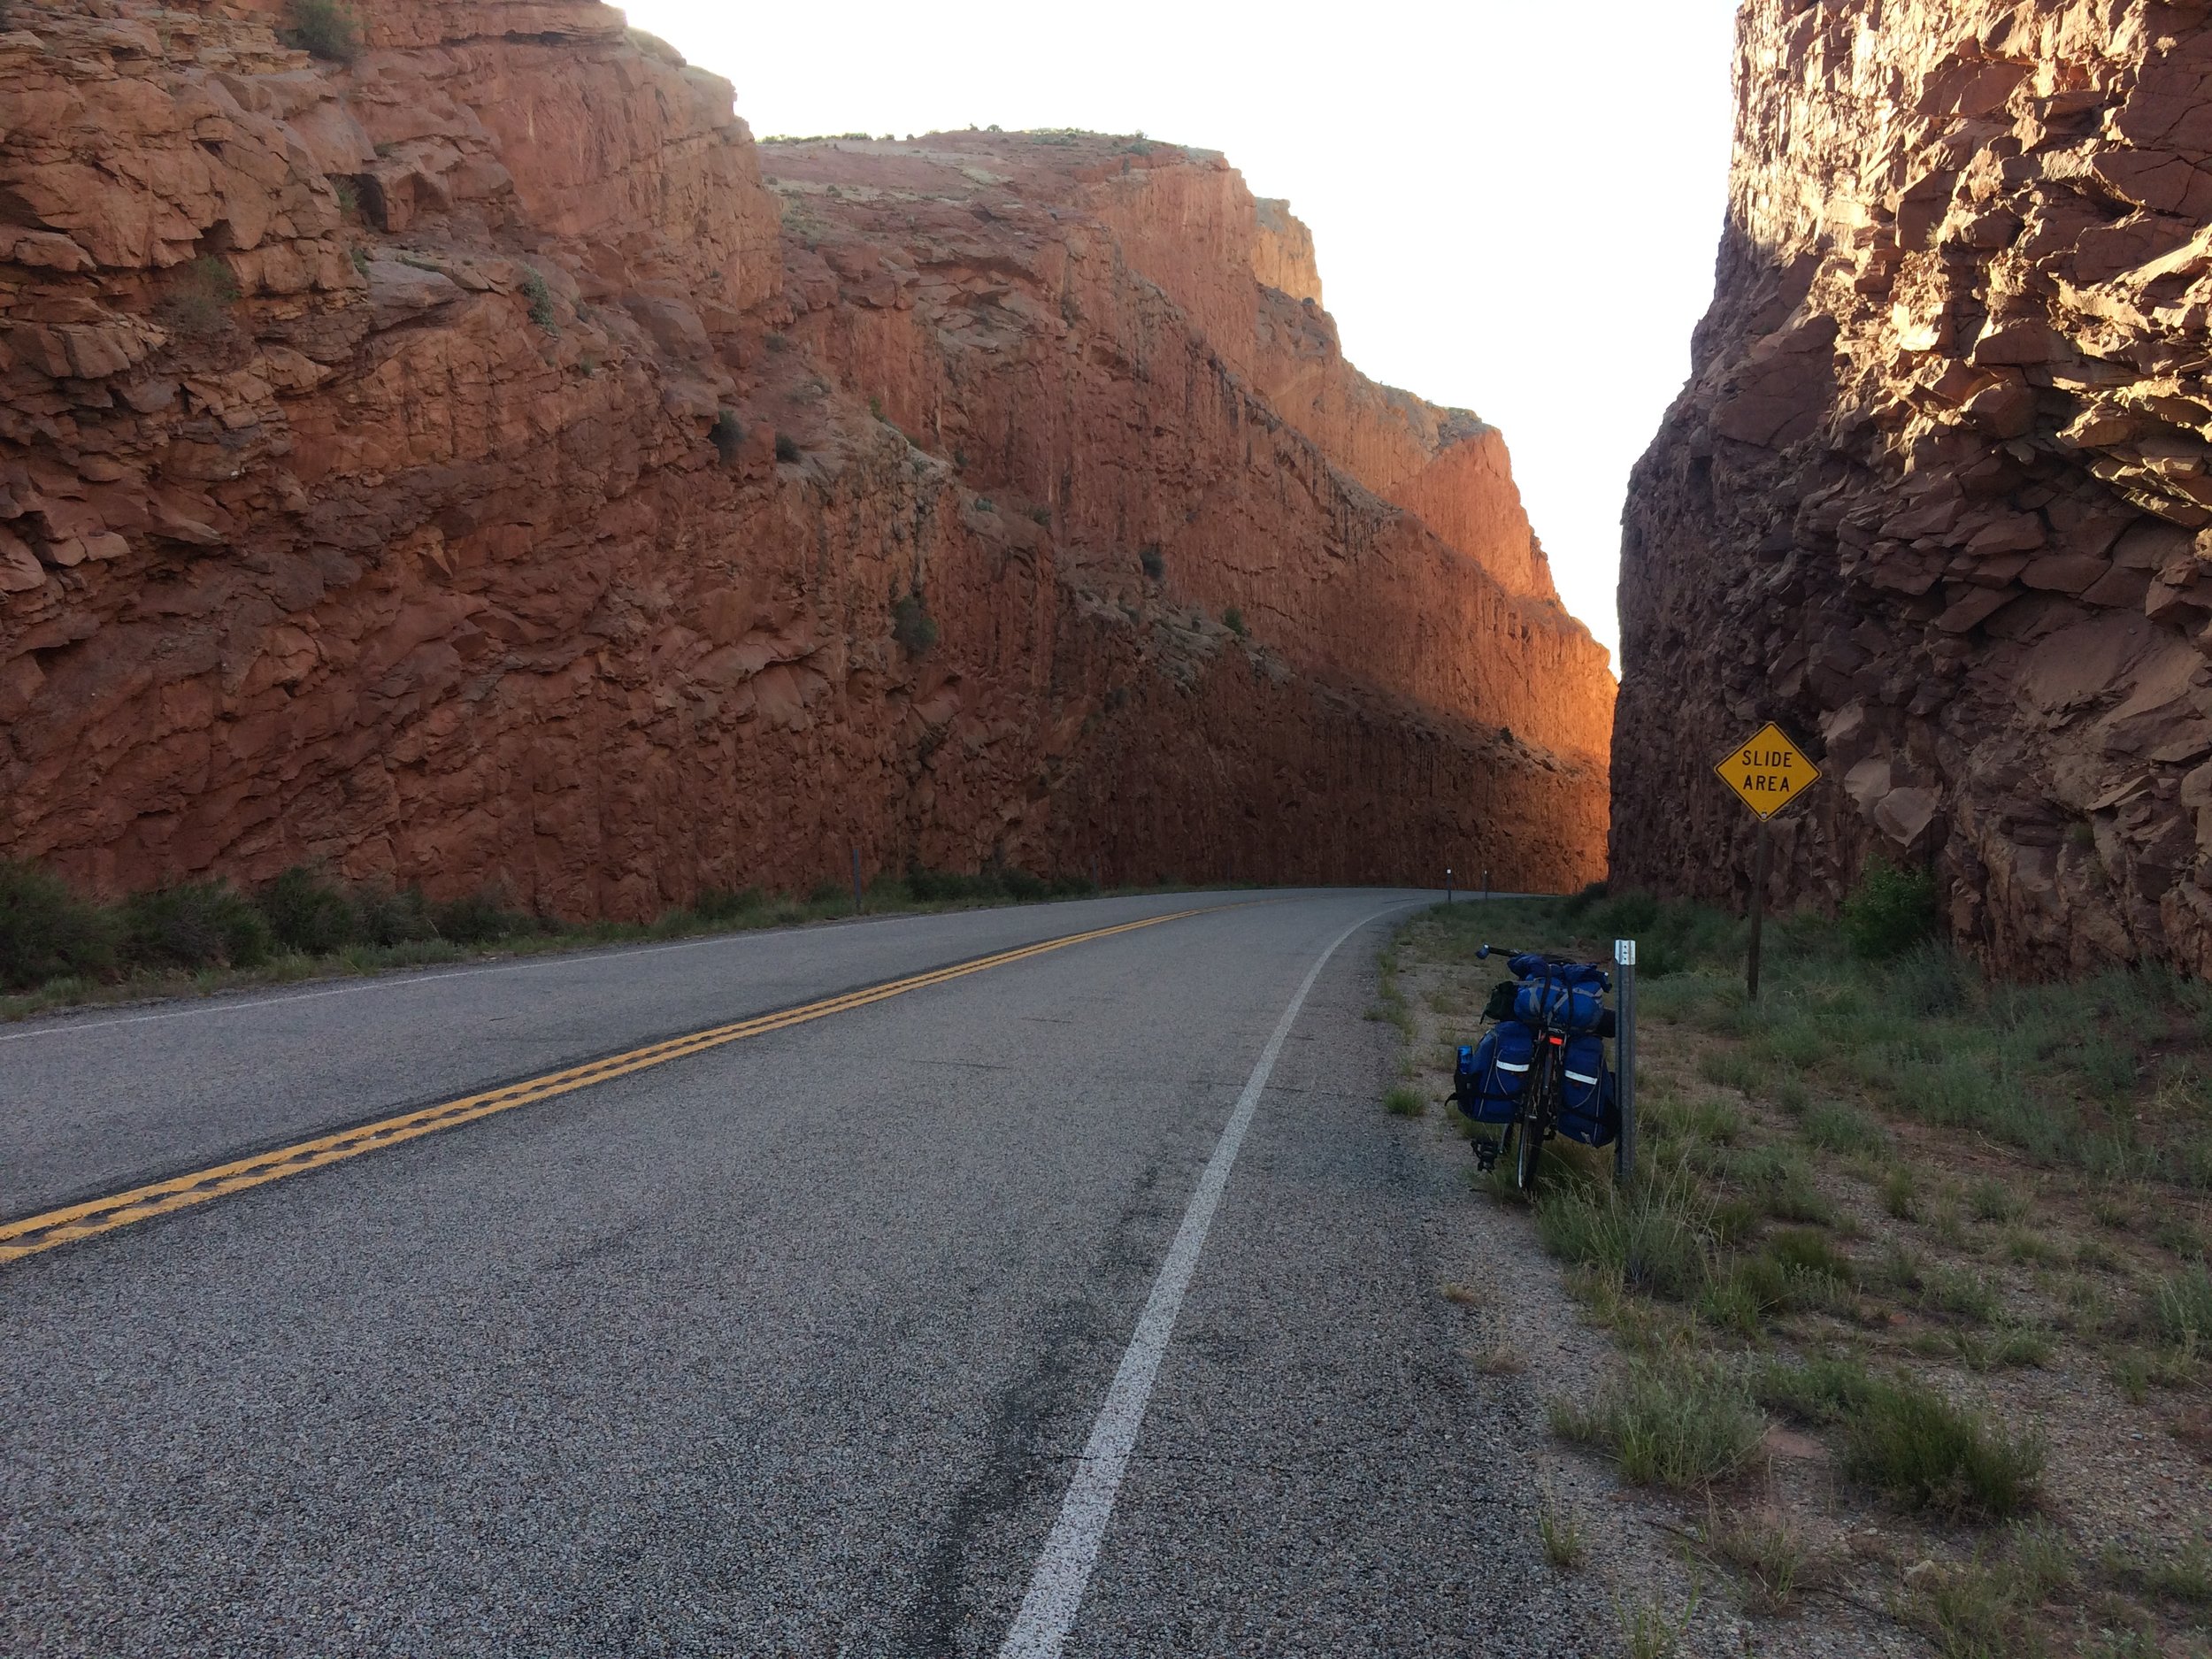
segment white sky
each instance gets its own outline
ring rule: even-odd
[[[998,0],[925,7],[906,0],[847,0],[834,7],[697,0],[626,0],[629,19],[736,84],[738,109],[758,135],[1064,127],[1133,133],[1225,152],[1258,195],[1285,197],[1314,231],[1325,296],[1350,359],[1367,374],[1440,403],[1471,407],[1505,431],[1525,499],[1569,607],[1614,648],[1618,518],[1628,471],[1686,376],[1689,333],[1708,303],[1725,195],[1734,0],[1371,0],[1356,7],[1202,0],[1119,9]]]

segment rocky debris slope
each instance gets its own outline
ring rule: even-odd
[[[835,180],[769,188],[727,84],[581,0],[385,0],[345,64],[289,49],[280,4],[14,3],[0,57],[0,857],[41,857],[104,892],[211,871],[254,880],[301,860],[457,893],[502,881],[518,901],[571,916],[648,914],[710,885],[798,885],[907,864],[1160,877],[1398,880],[1486,853],[1503,881],[1558,887],[1595,871],[1611,687],[1599,650],[1551,597],[1494,434],[1335,369],[1314,380],[1388,440],[1393,474],[1307,434],[1267,401],[1262,319],[1286,305],[1317,335],[1326,317],[1259,284],[1312,276],[1310,238],[1213,158],[1102,140],[1004,141],[1052,158],[1009,192],[980,154],[897,225]],[[1194,218],[1123,188],[1139,173],[1184,175]]]
[[[2032,972],[2145,958],[2212,971],[2212,24],[2203,5],[2101,0],[1749,0],[1740,17],[1736,152],[1715,303],[1694,339],[1693,378],[1632,480],[1623,549],[1624,681],[1615,737],[1612,867],[1617,878],[1727,897],[1746,890],[1749,820],[1709,770],[1729,744],[1776,717],[1823,761],[1828,780],[1778,826],[1773,894],[1834,900],[1870,852],[1935,867],[1952,926],[1998,964]]]

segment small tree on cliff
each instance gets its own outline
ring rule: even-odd
[[[351,9],[340,0],[292,0],[290,10],[291,26],[287,32],[289,42],[318,58],[349,65],[357,56],[361,47],[359,21]]]
[[[934,644],[939,635],[938,625],[927,612],[925,602],[918,591],[902,595],[892,606],[893,637],[910,656],[921,657]]]

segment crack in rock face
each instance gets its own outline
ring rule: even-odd
[[[1613,878],[1732,901],[1747,891],[1752,825],[1713,782],[1714,760],[1768,718],[1804,743],[1833,781],[1776,825],[1771,899],[1836,903],[1869,856],[1934,867],[1953,933],[2002,969],[2047,973],[2102,963],[2154,959],[2212,972],[2212,27],[2199,8],[2137,0],[1750,0],[1740,25],[1738,137],[1716,298],[1694,340],[1693,376],[1632,477],[1623,543],[1624,679],[1615,733]]]
[[[212,872],[255,882],[301,862],[454,896],[498,883],[515,902],[569,918],[646,918],[710,887],[798,887],[920,865],[1161,879],[1424,881],[1480,848],[1502,886],[1569,887],[1602,873],[1612,687],[1603,652],[1561,607],[1494,429],[1368,381],[1342,359],[1306,228],[1213,153],[1091,134],[971,134],[757,145],[723,82],[590,0],[383,0],[344,38],[293,39],[277,0],[188,10],[134,0],[15,0],[0,38],[0,857],[38,859],[104,895]]]

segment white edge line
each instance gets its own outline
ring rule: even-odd
[[[1178,1315],[1233,1165],[1274,1065],[1305,1001],[1326,964],[1345,941],[1384,915],[1412,905],[1402,902],[1372,913],[1343,930],[1315,960],[1267,1041],[1198,1182],[1087,1440],[1056,1523],[1048,1536],[1020,1609],[999,1652],[999,1659],[1057,1659],[1071,1631],[1097,1561],[1108,1522]]]
[[[693,949],[826,930],[813,927],[742,930],[696,939],[651,944],[585,948],[572,951],[551,952],[533,960],[411,972],[402,970],[369,974],[344,986],[242,1000],[215,998],[185,1008],[104,1019],[78,1019],[63,1013],[51,1023],[28,1030],[0,1033],[0,1044],[58,1035],[71,1035],[141,1024],[227,1013],[374,991],[407,989],[465,977],[476,977],[580,964],[609,959]],[[976,914],[1013,907],[979,907],[977,910],[894,915],[846,919],[840,925],[845,928],[933,919],[937,916]],[[1067,903],[1114,902],[1110,899],[1058,901]],[[1157,895],[1164,902],[1207,895]]]

